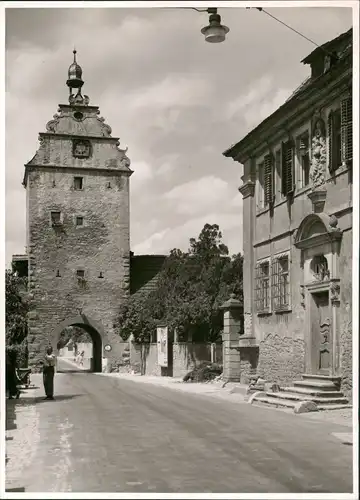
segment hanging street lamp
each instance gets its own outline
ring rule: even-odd
[[[227,26],[221,24],[221,16],[217,12],[217,8],[209,8],[206,10],[209,14],[209,25],[202,28],[201,32],[205,37],[205,41],[212,43],[220,43],[224,41],[229,30]]]

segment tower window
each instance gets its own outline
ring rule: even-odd
[[[105,277],[103,276],[103,272],[100,272],[98,277],[101,278]]]
[[[59,211],[52,211],[51,214],[51,221],[52,225],[60,225],[61,223],[61,212]]]
[[[81,216],[77,216],[76,219],[76,226],[79,227],[83,226],[84,224],[84,218]]]
[[[81,177],[74,177],[74,189],[77,190],[82,190],[83,188],[83,178]]]
[[[76,272],[77,277],[80,278],[84,278],[85,276],[85,271],[81,269],[78,269]]]
[[[60,272],[61,271],[57,270],[56,275],[56,277],[61,277]]]
[[[79,121],[83,120],[84,116],[82,115],[84,114],[78,111],[74,113],[74,118],[78,121]]]

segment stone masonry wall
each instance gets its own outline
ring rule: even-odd
[[[126,174],[102,173],[96,171],[66,172],[50,167],[46,169],[30,171],[27,184],[29,275],[29,287],[31,302],[31,311],[29,317],[29,356],[31,365],[37,364],[48,343],[56,343],[58,339],[52,339],[52,332],[59,323],[78,315],[80,309],[88,317],[100,323],[105,333],[102,344],[109,343],[113,348],[111,352],[102,354],[110,359],[110,363],[118,357],[116,346],[120,341],[113,328],[121,302],[129,295],[129,262],[130,258],[129,237],[129,179]],[[51,228],[50,211],[60,211],[63,215],[63,226],[59,228]],[[75,192],[72,188],[74,175],[81,175],[84,179],[84,190]],[[76,269],[83,269],[85,273],[85,287],[79,286]],[[84,227],[75,227],[75,216],[84,216]]]
[[[340,330],[340,370],[342,378],[341,387],[342,392],[348,397],[352,398],[352,382],[353,378],[352,359],[353,346],[352,341],[353,332],[352,329],[352,231],[348,231],[343,234],[342,245],[342,250],[339,264],[340,272],[343,277],[341,286],[340,299],[340,311],[341,315]]]

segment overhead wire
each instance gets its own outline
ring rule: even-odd
[[[320,45],[302,33],[290,26],[288,24],[271,14],[267,11],[260,7],[255,7],[258,11],[263,12],[269,16],[286,27],[299,35],[322,50],[327,54],[333,57],[334,55],[329,52]]]

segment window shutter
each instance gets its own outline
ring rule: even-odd
[[[341,143],[342,157],[342,161],[352,160],[352,97],[349,97],[341,101]]]
[[[334,113],[330,112],[328,118],[328,167],[330,172],[334,172],[334,165],[333,144],[333,114]]]
[[[265,174],[264,185],[265,205],[269,205],[273,203],[274,193],[274,187],[273,164],[273,158],[271,154],[267,154],[264,159],[264,176]]]
[[[285,196],[289,196],[293,191],[294,187],[293,170],[294,157],[293,144],[291,140],[287,142],[282,144],[282,192]]]

